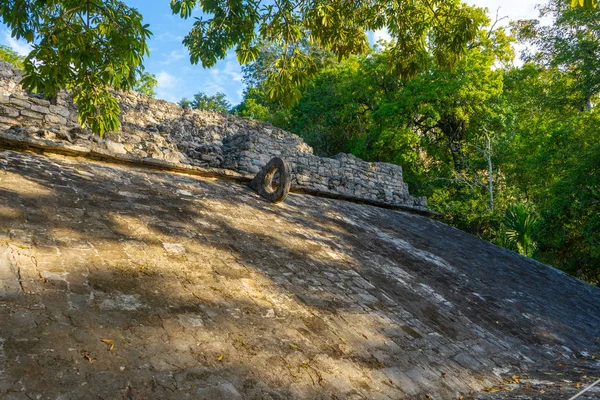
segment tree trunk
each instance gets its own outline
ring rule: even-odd
[[[487,142],[487,150],[485,154],[487,159],[488,165],[488,188],[490,199],[490,211],[493,211],[494,207],[493,184],[493,167],[491,157],[491,140],[489,134],[486,134]]]
[[[459,118],[454,114],[443,115],[438,123],[439,128],[448,142],[448,144],[452,157],[455,171],[462,172],[466,168],[465,161],[465,156],[463,148],[463,143],[466,137],[466,133],[465,124],[463,120]]]

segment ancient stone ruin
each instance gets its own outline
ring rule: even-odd
[[[0,399],[388,399],[568,399],[600,377],[600,289],[542,264],[479,239],[422,215],[424,201],[408,197],[399,167],[365,163],[345,155],[333,160],[315,157],[297,137],[265,125],[218,114],[184,111],[171,104],[128,94],[122,96],[125,107],[122,131],[100,141],[76,126],[68,98],[60,95],[57,104],[19,92],[14,70],[4,69],[2,73],[0,152]],[[320,196],[292,192],[279,206],[265,201],[245,184],[274,155],[293,159],[296,190],[309,188]],[[402,205],[401,211],[325,197],[346,197],[388,207]],[[579,399],[599,399],[600,391],[593,389]]]
[[[340,154],[332,158],[318,157],[312,154],[312,148],[304,143],[299,137],[267,124],[213,112],[184,109],[172,103],[147,97],[134,92],[118,93],[122,110],[120,131],[112,133],[101,139],[80,128],[75,107],[68,93],[60,93],[55,105],[40,96],[26,95],[19,85],[21,73],[5,63],[0,63],[0,129],[4,130],[4,137],[40,143],[60,148],[142,160],[149,159],[175,165],[233,170],[243,176],[252,177],[274,157],[280,157],[290,164],[292,172],[292,188],[301,191],[426,211],[426,197],[411,197],[402,176],[402,168],[394,164],[365,162],[349,154]],[[5,131],[14,126],[19,128]]]

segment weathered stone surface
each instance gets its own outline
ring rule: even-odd
[[[63,117],[59,115],[58,115],[49,114],[45,116],[45,122],[47,122],[49,124],[56,124],[65,125],[67,124],[67,120]]]
[[[106,140],[105,143],[106,148],[112,153],[117,154],[126,154],[127,152],[124,145],[121,143],[115,142],[111,140]]]
[[[19,116],[20,114],[18,110],[13,107],[5,106],[0,106],[0,115],[7,116],[5,117],[10,117],[14,118]]]
[[[126,155],[142,159],[149,158],[181,164],[213,168],[223,168],[254,175],[274,157],[280,157],[290,165],[293,188],[300,190],[343,198],[364,200],[389,205],[400,205],[426,211],[426,198],[410,196],[406,185],[403,180],[401,166],[382,163],[368,163],[347,154],[340,154],[331,159],[312,155],[312,149],[297,136],[267,124],[213,112],[185,110],[173,103],[149,98],[134,92],[115,94],[119,99],[122,112],[121,117],[122,125],[120,131],[108,134],[104,143],[89,132],[65,137],[64,132],[75,130],[82,131],[77,122],[76,110],[68,93],[59,93],[54,105],[36,95],[26,95],[18,85],[22,75],[5,63],[0,63],[0,95],[8,96],[9,108],[0,108],[0,131],[17,124],[21,127],[34,129],[19,131],[24,135],[31,135],[40,128],[56,131],[54,135],[47,135],[43,138],[62,144],[75,140],[77,145],[93,151],[107,151],[116,155]]]
[[[596,355],[599,320],[600,290],[551,268],[424,217],[341,201],[293,194],[281,206],[270,205],[245,186],[219,180],[121,167],[77,159],[0,150],[0,246],[8,246],[22,258],[11,264],[19,267],[21,294],[0,301],[0,398],[81,398],[176,399],[189,398],[302,399],[440,399],[477,398],[502,399],[513,398],[567,399],[600,373],[591,356]],[[498,385],[505,390],[514,374],[523,383],[513,389],[521,397],[499,397],[507,391],[477,395],[473,392]],[[542,386],[544,394],[526,389]]]
[[[0,246],[0,300],[10,298],[20,293],[21,290],[20,285],[19,269],[17,265],[15,265],[13,254],[13,250],[9,245]]]
[[[11,94],[9,101],[9,103],[16,107],[21,107],[26,108],[30,107],[30,103],[25,99],[17,98],[16,96],[12,95]]]
[[[39,127],[39,122],[38,120],[44,119],[44,115],[34,111],[27,109],[23,109],[21,110],[20,111],[20,115],[23,117],[27,117],[28,120],[33,120],[33,124],[31,125],[38,125]]]
[[[35,112],[43,114],[47,114],[50,112],[48,106],[32,105],[31,106],[31,110]],[[34,101],[39,101],[39,99],[32,98],[31,100]],[[44,102],[48,103],[47,101]]]

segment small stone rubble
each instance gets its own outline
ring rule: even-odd
[[[78,125],[76,110],[68,93],[59,93],[54,104],[41,96],[26,94],[20,87],[21,72],[12,68],[9,64],[0,62],[0,132],[14,128],[7,133],[32,140],[107,152],[116,155],[126,155],[141,159],[155,159],[171,163],[232,170],[242,174],[255,175],[272,157],[280,157],[290,164],[292,173],[292,187],[306,192],[408,207],[423,211],[427,210],[426,198],[410,196],[407,185],[403,182],[402,167],[385,163],[368,163],[348,154],[340,154],[332,158],[318,157],[312,154],[312,149],[297,136],[267,124],[220,113],[184,109],[173,103],[152,99],[134,92],[116,93],[122,110],[120,130],[100,139]]]

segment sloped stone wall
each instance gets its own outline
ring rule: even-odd
[[[117,93],[122,111],[120,130],[100,138],[78,125],[76,109],[69,94],[62,92],[52,102],[40,96],[25,93],[20,86],[21,72],[4,63],[0,63],[0,128],[33,140],[46,141],[89,149],[99,149],[117,155],[126,155],[142,159],[156,159],[176,164],[228,169],[247,174],[254,174],[274,156],[283,157],[292,166],[293,188],[312,192],[395,205],[426,209],[426,198],[410,196],[402,177],[402,167],[384,163],[368,163],[348,154],[340,154],[332,158],[316,157],[309,146],[297,136],[268,124],[214,112],[183,109],[173,103],[153,99],[135,92]]]
[[[228,185],[223,182],[52,155],[46,156],[0,149],[0,399],[44,398],[209,399],[376,399],[568,399],[599,377],[600,289],[542,264],[426,217],[311,196],[291,195],[284,208],[270,206],[239,185]],[[485,397],[473,392],[488,389]]]

